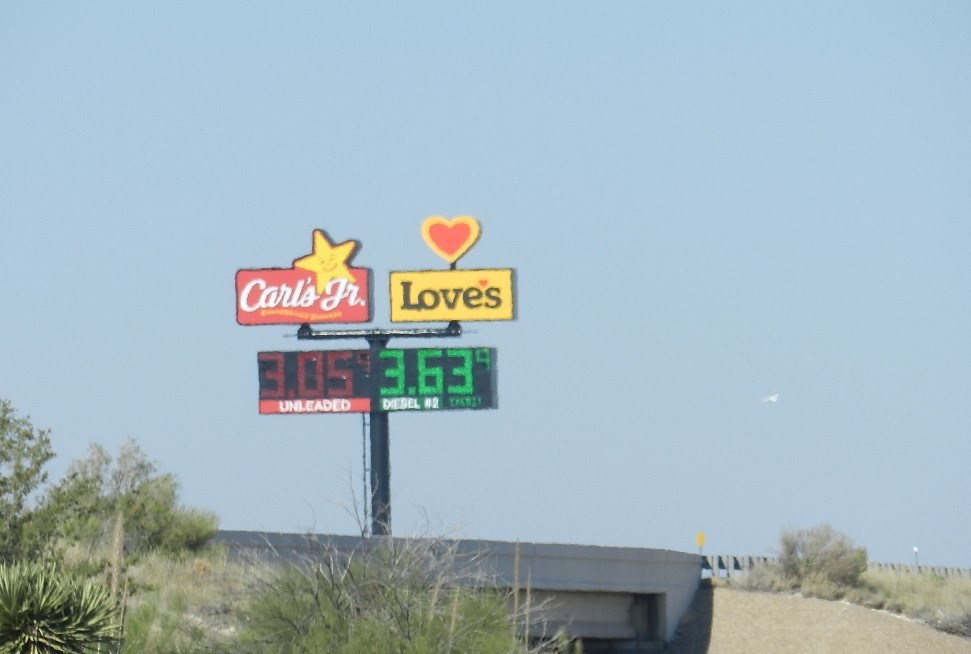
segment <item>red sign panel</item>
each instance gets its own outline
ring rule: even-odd
[[[354,240],[335,245],[321,229],[313,232],[313,252],[293,261],[293,268],[243,269],[238,271],[236,277],[236,310],[237,322],[242,325],[301,324],[308,323],[358,323],[371,321],[370,269],[354,268],[348,265],[359,244]]]
[[[337,399],[300,400],[260,400],[259,405],[259,413],[264,415],[281,414],[308,414],[331,413],[367,413],[371,411],[371,398],[339,398]]]
[[[263,352],[258,353],[259,387],[259,413],[266,414],[357,413],[371,411],[372,405],[368,384],[371,371],[370,350],[329,351]]]
[[[354,282],[346,278],[335,278],[328,281],[321,294],[317,292],[313,275],[304,270],[296,269],[277,269],[239,270],[236,276],[237,322],[242,325],[292,324],[315,323],[350,323],[367,322],[371,319],[369,290],[370,286],[370,273],[369,269],[349,268],[349,272],[354,275]]]

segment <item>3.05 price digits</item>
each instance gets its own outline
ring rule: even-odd
[[[341,351],[265,352],[258,353],[259,390],[260,400],[283,399],[323,399],[327,398],[370,397],[370,385],[368,381],[370,370],[370,353],[366,350]]]

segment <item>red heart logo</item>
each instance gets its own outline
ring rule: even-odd
[[[481,232],[478,221],[470,216],[460,216],[450,220],[440,216],[431,216],[422,223],[422,236],[428,246],[437,254],[452,265],[476,242]]]
[[[487,279],[482,279],[478,280],[478,282],[481,287],[485,288],[489,285],[487,284],[489,283]]]
[[[471,229],[467,224],[461,223],[452,225],[448,225],[441,223],[430,225],[429,231],[429,235],[431,239],[441,250],[449,255],[454,255],[467,241],[471,233]]]

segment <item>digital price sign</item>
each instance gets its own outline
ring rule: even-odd
[[[373,357],[371,350],[343,350],[284,352],[262,352],[258,353],[259,409],[261,414],[347,413],[380,411],[490,409],[497,407],[496,378],[497,352],[495,348],[473,347],[382,349]]]
[[[370,352],[366,350],[333,351],[258,352],[259,398],[260,414],[291,413],[367,412],[371,410],[370,375],[371,371]]]
[[[417,409],[426,410],[495,408],[497,399],[495,390],[496,372],[496,350],[491,348],[457,347],[453,348],[385,349],[379,352],[374,377],[378,410],[385,411]]]

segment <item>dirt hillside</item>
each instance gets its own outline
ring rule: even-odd
[[[776,654],[916,654],[971,654],[971,640],[942,633],[922,624],[896,615],[839,602],[833,602],[793,595],[782,595],[742,591],[719,586],[700,590],[690,611],[668,651],[678,654]]]

